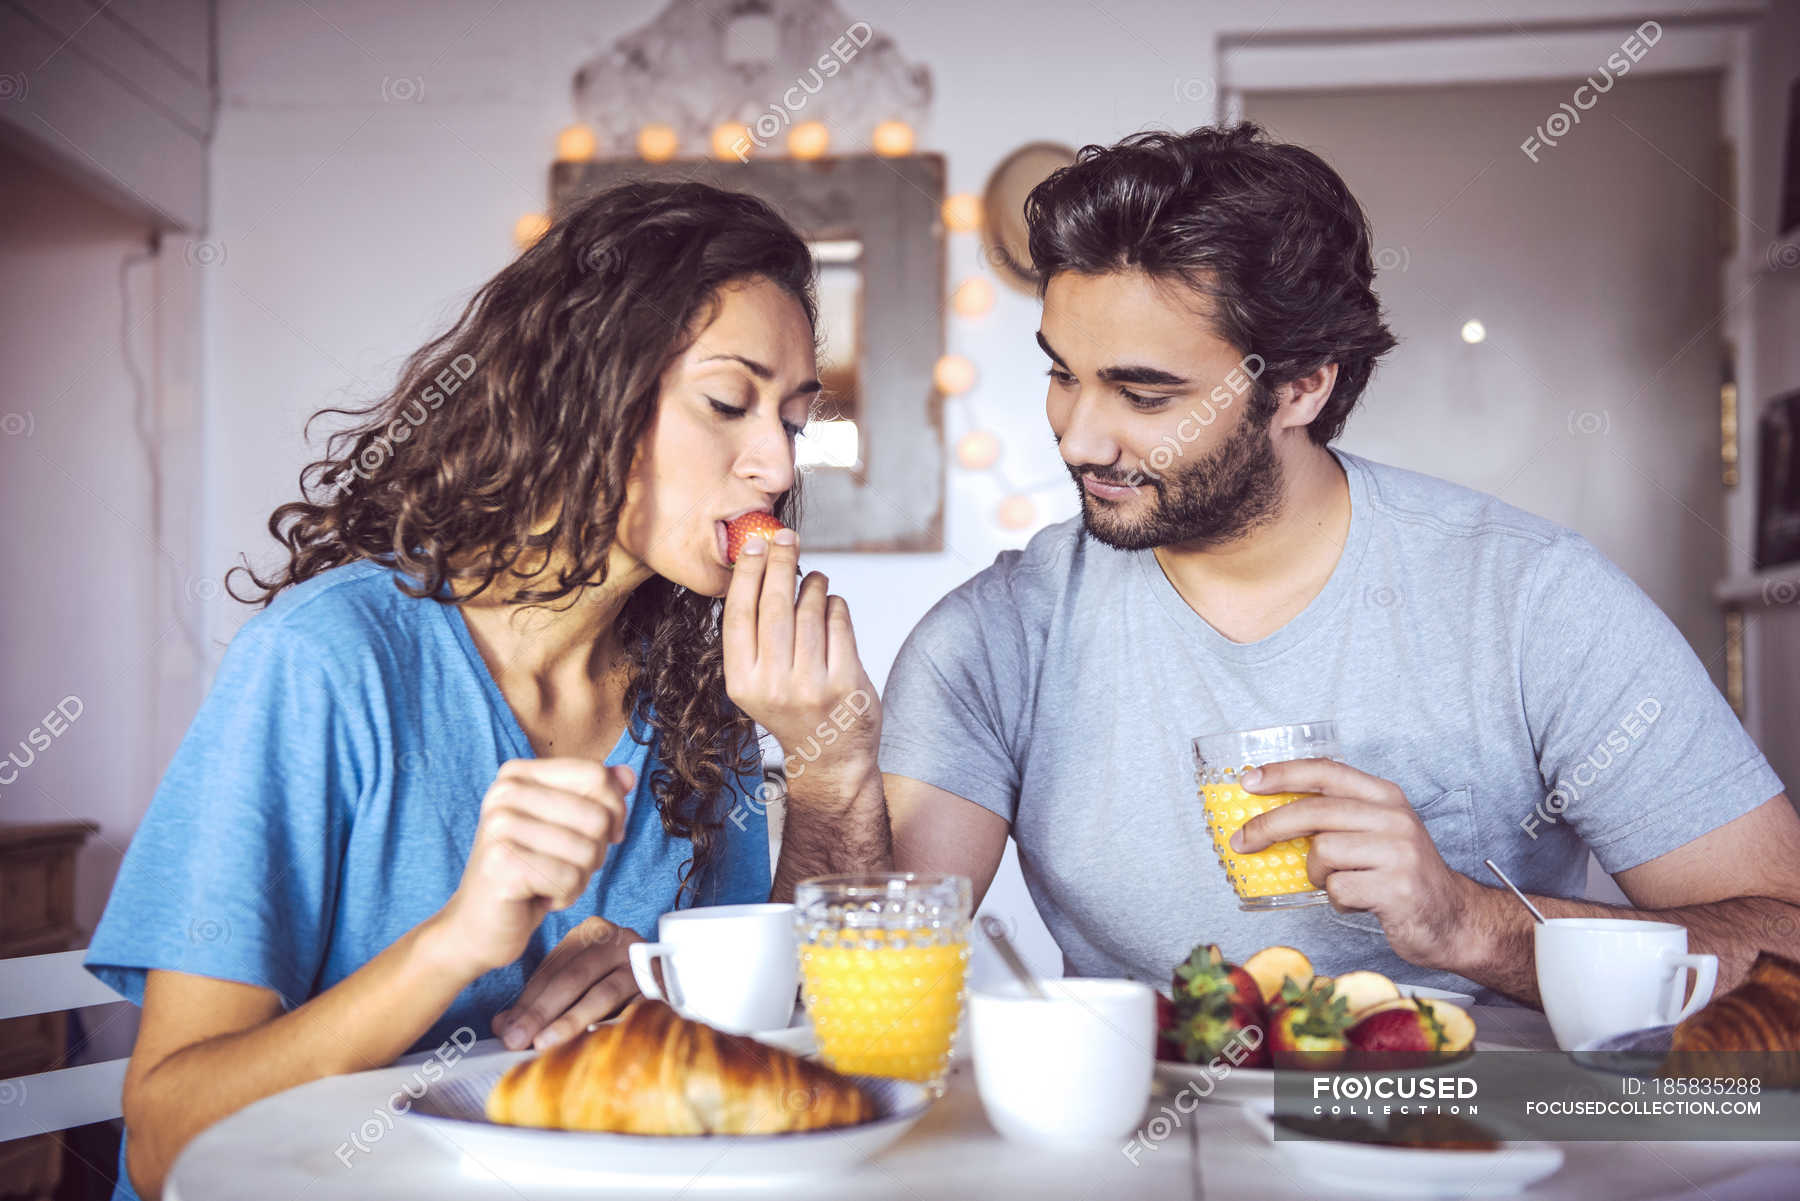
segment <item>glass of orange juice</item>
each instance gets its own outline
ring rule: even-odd
[[[802,995],[825,1062],[838,1072],[916,1080],[941,1095],[963,1006],[972,890],[966,877],[909,873],[875,873],[818,877],[798,883],[795,893]]]
[[[1342,758],[1334,723],[1327,720],[1202,736],[1193,740],[1198,788],[1217,854],[1238,896],[1241,909],[1253,911],[1295,908],[1327,903],[1327,893],[1313,886],[1307,874],[1308,838],[1288,839],[1253,854],[1236,852],[1228,840],[1248,819],[1311,794],[1293,793],[1257,794],[1246,791],[1239,779],[1249,768],[1301,758]]]

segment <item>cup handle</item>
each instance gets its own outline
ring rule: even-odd
[[[635,981],[642,995],[650,999],[665,1001],[679,1012],[682,1008],[679,985],[675,977],[670,948],[664,943],[632,943],[628,948],[628,956]],[[662,962],[664,978],[670,986],[671,995],[667,996],[657,984],[652,966],[659,958]]]
[[[1708,954],[1683,954],[1670,956],[1668,960],[1673,968],[1671,988],[1667,1010],[1680,1010],[1667,1019],[1672,1024],[1678,1024],[1697,1011],[1711,999],[1715,988],[1718,968],[1718,957]],[[1694,972],[1694,985],[1692,995],[1685,1005],[1681,1004],[1686,971]]]

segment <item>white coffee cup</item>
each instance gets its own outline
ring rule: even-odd
[[[1535,926],[1535,957],[1538,986],[1544,1010],[1562,1050],[1572,1050],[1598,1039],[1644,1028],[1678,1023],[1712,999],[1719,961],[1711,954],[1687,954],[1687,929],[1665,922],[1621,919],[1555,918]],[[1685,999],[1688,971],[1694,974],[1692,994]]]
[[[794,1010],[798,985],[797,946],[793,905],[784,902],[696,908],[665,913],[658,921],[658,942],[631,944],[629,956],[634,978],[643,996],[667,1001],[681,1015],[731,1033],[746,1033],[787,1028]],[[668,994],[659,987],[651,964],[661,961]]]
[[[1042,1144],[1107,1141],[1126,1137],[1141,1123],[1149,1097],[1154,1067],[1155,996],[1149,986],[1130,980],[1073,978],[1041,981],[1050,999],[1031,998],[1016,982],[970,993],[968,1015],[977,1087],[990,1122],[1005,1137]]]

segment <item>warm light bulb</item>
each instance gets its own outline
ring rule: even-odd
[[[1012,530],[1023,530],[1033,525],[1035,521],[1035,505],[1030,497],[1022,494],[1014,494],[1002,501],[997,512],[997,520],[1002,527]]]
[[[550,228],[550,219],[542,213],[531,213],[520,217],[515,223],[513,234],[516,247],[522,251],[534,244]]]
[[[875,127],[872,136],[873,148],[877,154],[886,157],[899,157],[912,153],[915,141],[914,132],[906,122],[895,120],[883,121]]]
[[[663,162],[672,159],[679,148],[679,134],[668,124],[654,123],[642,128],[638,134],[637,146],[640,157],[649,162]]]
[[[975,430],[964,435],[958,442],[956,452],[958,463],[965,469],[976,471],[988,469],[997,461],[1000,451],[1000,441],[992,432],[985,430]]]
[[[984,277],[974,276],[963,281],[954,291],[951,302],[954,311],[960,316],[973,318],[984,315],[991,310],[995,302],[995,290],[992,283]]]
[[[585,125],[575,124],[564,128],[558,135],[556,145],[556,160],[560,162],[583,162],[593,159],[596,155],[598,147],[597,139],[593,131]]]
[[[946,395],[958,395],[967,391],[975,384],[976,372],[973,364],[966,356],[952,354],[941,357],[934,366],[933,377],[937,390]]]
[[[949,231],[959,233],[976,231],[980,226],[982,219],[982,206],[979,198],[969,192],[950,195],[942,204],[942,220]]]
[[[817,121],[807,121],[795,125],[788,134],[787,147],[791,156],[798,159],[817,159],[825,154],[829,144],[829,130],[824,123]]]
[[[1461,337],[1466,343],[1475,344],[1482,342],[1486,336],[1485,325],[1480,321],[1472,318],[1462,326]]]
[[[711,149],[714,157],[723,160],[734,160],[741,161],[749,156],[756,147],[751,140],[751,131],[744,123],[728,122],[716,127],[711,136]]]

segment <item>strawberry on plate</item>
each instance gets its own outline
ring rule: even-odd
[[[752,536],[761,536],[772,542],[775,533],[786,527],[772,514],[764,511],[754,511],[743,514],[726,524],[725,532],[726,548],[726,560],[728,564],[735,564],[747,540]]]
[[[1316,1071],[1340,1067],[1346,1059],[1350,1044],[1347,1035],[1351,1020],[1345,997],[1335,996],[1329,983],[1312,982],[1303,987],[1289,978],[1271,1008],[1269,1039],[1274,1066]]]
[[[1174,969],[1173,988],[1177,1004],[1201,1000],[1214,993],[1224,993],[1232,1006],[1243,1008],[1259,1018],[1265,1007],[1258,986],[1253,978],[1244,968],[1226,961],[1220,948],[1212,943],[1193,948],[1189,958]]]

